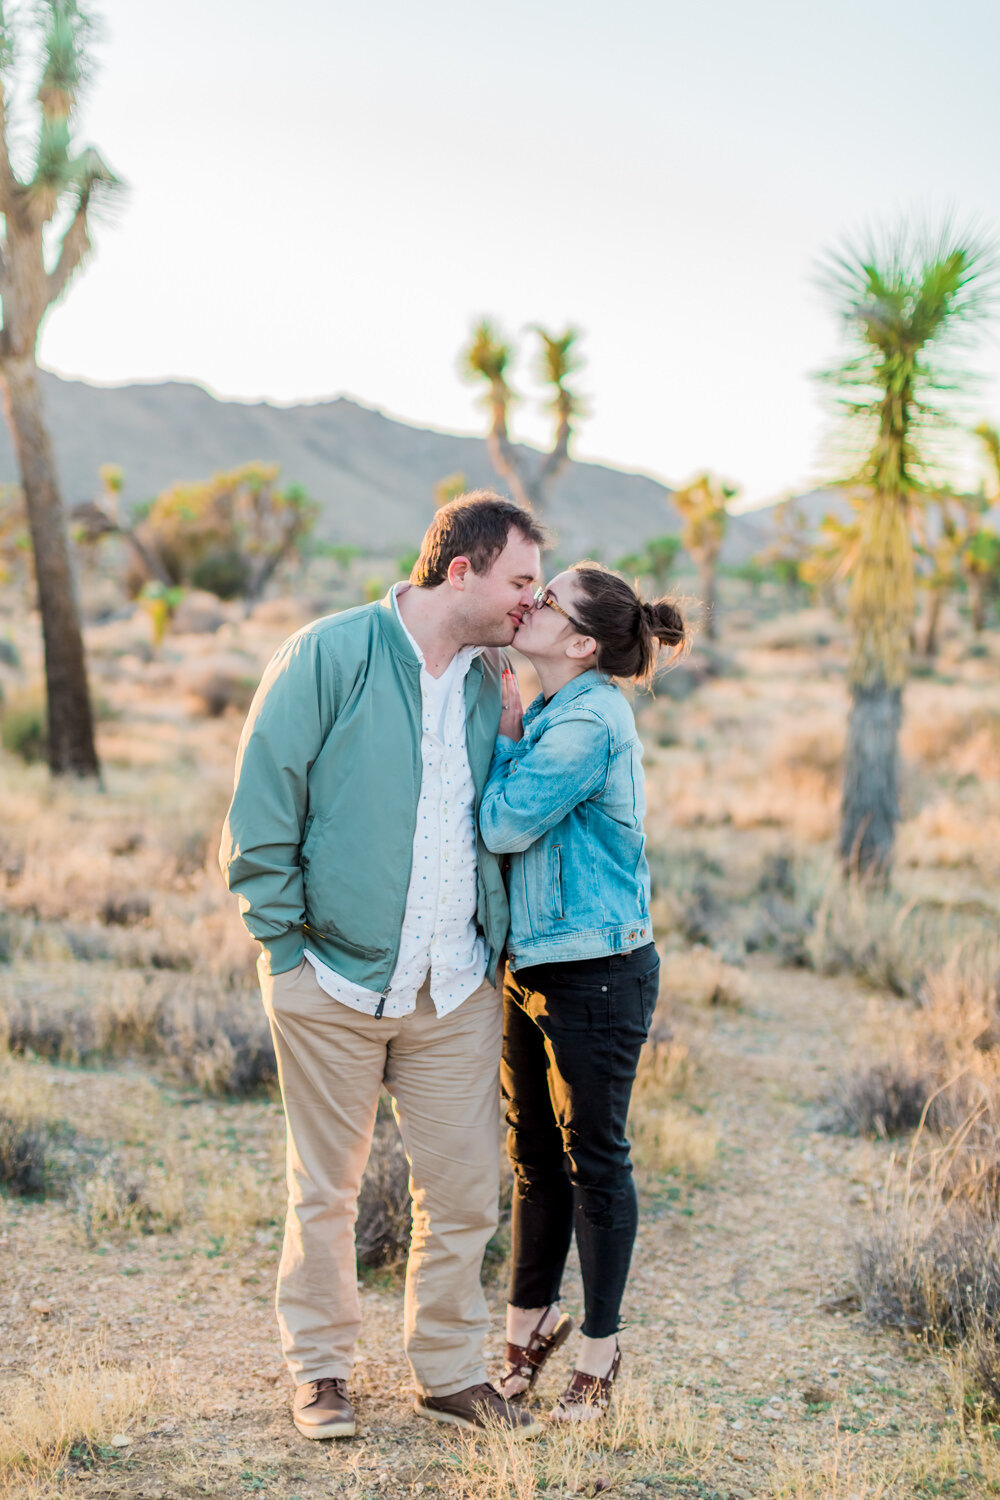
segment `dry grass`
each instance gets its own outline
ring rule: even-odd
[[[156,1384],[154,1373],[148,1366],[116,1364],[98,1344],[68,1352],[41,1376],[13,1381],[0,1389],[0,1494],[4,1499],[52,1492],[44,1487],[71,1457],[82,1459],[108,1447],[115,1451],[128,1445],[150,1416]]]
[[[618,1492],[633,1483],[649,1483],[679,1472],[694,1479],[714,1453],[720,1436],[716,1411],[683,1390],[653,1387],[624,1373],[617,1384],[610,1414],[606,1422],[570,1424],[549,1427],[542,1441],[518,1444],[494,1427],[481,1437],[462,1441],[462,1472],[455,1475],[453,1493],[467,1500],[496,1500],[500,1495],[532,1500],[539,1494],[586,1496],[609,1490]]]
[[[669,1003],[697,1007],[723,1007],[740,1008],[749,998],[749,985],[745,974],[732,964],[726,962],[717,954],[699,945],[687,951],[666,953],[661,960],[660,983],[661,992]]]

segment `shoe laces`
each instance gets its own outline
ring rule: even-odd
[[[329,1390],[334,1390],[337,1394],[342,1395],[346,1394],[346,1381],[341,1378],[325,1377],[313,1382],[315,1391],[317,1395]]]

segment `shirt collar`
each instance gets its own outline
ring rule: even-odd
[[[411,587],[408,582],[402,581],[393,585],[390,591],[390,596],[394,615],[414,652],[421,667],[424,668],[426,664],[424,655],[418,643],[407,627],[398,608],[398,595]],[[457,662],[464,675],[472,661],[483,653],[485,648],[481,646],[466,646],[457,651],[453,660]]]

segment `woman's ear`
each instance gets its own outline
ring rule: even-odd
[[[566,655],[577,660],[583,660],[597,653],[597,641],[593,637],[577,635],[566,648]]]

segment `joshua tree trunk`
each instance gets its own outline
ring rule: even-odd
[[[846,753],[839,852],[846,866],[870,874],[887,875],[892,855],[895,827],[899,817],[898,788],[898,739],[902,710],[902,689],[889,687],[884,682],[868,687],[853,687]]]
[[[938,635],[941,613],[944,600],[944,589],[935,587],[931,592],[927,607],[924,635],[921,647],[922,653],[926,658],[932,658],[937,655],[938,645]]]
[[[83,643],[70,558],[66,522],[58,486],[51,442],[44,423],[37,367],[31,356],[0,360],[5,408],[17,455],[31,534],[43,630],[48,710],[49,762],[53,773],[98,776],[99,770],[95,747]]]
[[[714,559],[697,558],[696,562],[703,613],[704,625],[703,633],[706,638],[713,641],[717,638],[716,609],[717,598],[716,591],[716,567]]]

